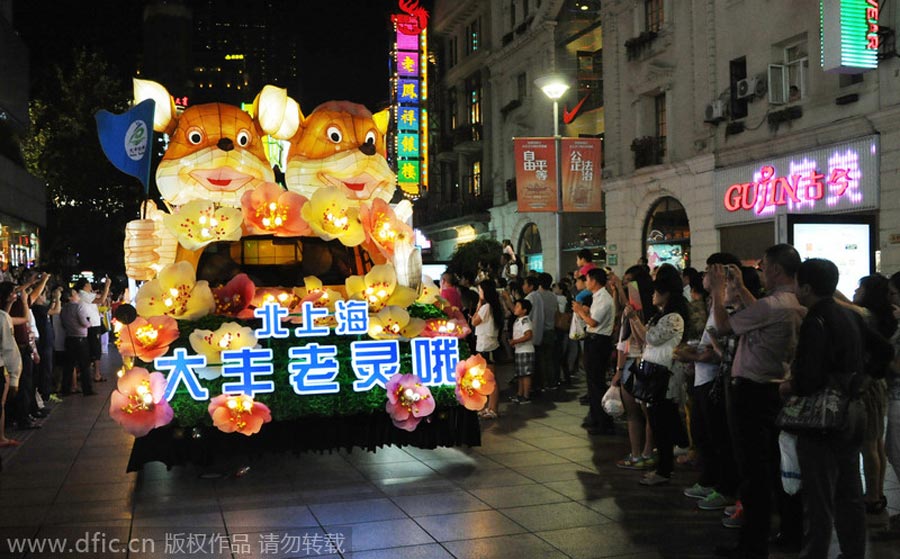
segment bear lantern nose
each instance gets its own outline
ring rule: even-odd
[[[234,149],[234,144],[232,140],[228,138],[222,138],[217,142],[217,147],[221,150],[226,151],[230,151]]]
[[[359,150],[364,154],[368,156],[373,156],[376,152],[376,148],[374,143],[366,142],[359,146]]]

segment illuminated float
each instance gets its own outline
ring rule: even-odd
[[[421,259],[413,244],[410,201],[391,204],[398,180],[386,161],[387,113],[372,115],[366,108],[350,102],[327,102],[306,115],[285,90],[266,85],[248,112],[220,102],[189,107],[179,114],[168,91],[154,82],[135,80],[135,102],[154,100],[153,130],[167,134],[169,142],[155,177],[164,210],[148,201],[143,218],[127,224],[125,248],[126,273],[141,283],[133,307],[118,314],[118,346],[124,362],[109,414],[136,438],[129,471],[155,459],[169,464],[213,461],[217,455],[274,450],[318,450],[359,447],[371,450],[387,444],[433,447],[480,444],[480,433],[476,413],[495,382],[483,362],[471,359],[463,338],[470,333],[461,314],[439,298],[431,280],[421,277]],[[285,188],[278,184],[261,144],[265,136],[290,141]]]

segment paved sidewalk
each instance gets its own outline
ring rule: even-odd
[[[589,437],[579,426],[586,409],[578,404],[579,388],[526,406],[501,404],[501,419],[485,424],[482,448],[432,450],[386,448],[375,453],[281,454],[223,464],[224,478],[188,466],[167,471],[156,462],[139,473],[124,473],[133,439],[107,416],[112,381],[96,385],[102,394],[92,397],[70,396],[55,408],[42,429],[28,432],[21,448],[0,450],[4,469],[0,477],[0,539],[0,557],[24,557],[24,553],[8,553],[8,538],[68,538],[66,545],[82,551],[33,553],[26,557],[187,557],[189,549],[217,552],[192,556],[276,559],[290,557],[399,558],[591,558],[595,557],[666,558],[711,557],[714,545],[731,542],[736,534],[721,527],[722,512],[701,512],[680,491],[695,481],[695,473],[678,469],[670,487],[646,488],[638,485],[639,472],[618,470],[613,463],[627,452],[625,435]],[[900,545],[875,542],[869,549],[870,558],[900,558]],[[886,488],[891,514],[900,513],[900,486],[892,476]],[[138,538],[134,553],[109,551],[131,538]],[[115,354],[102,360],[110,378],[120,363]],[[511,375],[511,366],[501,366],[497,374],[504,388]],[[888,515],[869,516],[872,528],[885,525]],[[336,546],[344,552],[328,554]]]

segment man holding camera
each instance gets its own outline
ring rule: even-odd
[[[718,555],[751,559],[767,557],[773,493],[779,470],[778,430],[774,424],[781,402],[777,388],[789,371],[796,347],[799,328],[806,311],[799,303],[795,294],[797,271],[800,265],[800,256],[791,245],[779,244],[766,249],[763,261],[764,284],[768,295],[757,300],[744,286],[740,268],[732,265],[713,264],[709,269],[716,326],[720,334],[734,333],[740,337],[732,368],[732,404],[729,415],[729,425],[733,438],[735,456],[741,479],[740,493],[744,512],[744,520],[737,548],[717,548]],[[778,544],[799,546],[800,527],[796,522],[800,517],[798,501],[785,499],[781,501],[782,530]],[[729,316],[725,306],[725,283],[730,284],[740,298],[744,308]]]

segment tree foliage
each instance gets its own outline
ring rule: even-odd
[[[122,270],[122,245],[125,223],[137,216],[143,190],[139,182],[115,169],[102,152],[98,138],[94,116],[97,111],[103,109],[118,113],[127,110],[131,95],[126,85],[100,54],[84,49],[78,49],[72,52],[72,58],[65,66],[55,65],[40,77],[29,108],[32,124],[31,134],[24,141],[23,154],[27,169],[45,181],[48,201],[48,228],[43,236],[45,261],[51,265],[88,267],[109,270]]]
[[[448,270],[458,275],[468,275],[475,277],[478,271],[478,263],[483,261],[495,270],[499,270],[502,251],[502,245],[494,239],[477,239],[468,243],[459,245],[454,253],[448,266]]]

